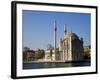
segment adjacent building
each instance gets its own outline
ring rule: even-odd
[[[23,61],[31,61],[35,60],[35,51],[31,50],[25,50],[27,51],[23,51]]]

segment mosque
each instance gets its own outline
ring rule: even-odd
[[[83,55],[84,57],[83,53],[84,55],[83,48],[83,38],[79,38],[75,33],[69,32],[68,32],[66,28],[66,23],[64,26],[64,37],[59,39],[59,45],[58,43],[59,47],[57,49],[56,44],[57,46],[56,39],[56,33],[57,35],[56,31],[57,33],[56,19],[54,22],[54,48],[52,49],[46,50],[45,53],[45,61],[79,61],[83,60]]]

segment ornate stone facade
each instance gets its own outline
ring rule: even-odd
[[[83,60],[83,40],[82,39],[78,39],[80,38],[74,33],[68,32],[68,34],[67,32],[65,36],[64,34],[64,38],[59,40],[59,51],[61,58],[60,56],[60,60],[71,61],[78,61]]]

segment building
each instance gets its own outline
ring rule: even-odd
[[[55,61],[53,60],[67,61],[79,61],[83,60],[84,55],[83,42],[83,38],[79,39],[79,38],[75,33],[69,32],[66,30],[66,23],[64,26],[64,35],[63,40],[61,37],[59,41],[59,46],[60,47],[56,48],[56,31],[57,29],[56,24],[56,20],[54,23],[54,49],[49,50],[45,51],[45,60],[51,60]]]
[[[66,31],[66,26],[65,24],[64,33],[64,37],[62,40],[60,37],[59,44],[59,52],[61,55],[60,54],[61,58],[59,59],[67,61],[78,61],[83,60],[83,55],[84,57],[83,53],[84,55],[83,46],[83,39],[81,38],[80,40],[79,38],[75,33],[69,32]]]
[[[49,49],[45,51],[45,60],[48,61],[60,60],[59,51],[58,47],[56,50],[56,55],[55,54],[55,53],[54,49]],[[56,58],[55,60],[55,55],[56,57]]]
[[[24,51],[23,52],[23,61],[31,61],[35,60],[35,51],[31,50],[26,50]]]

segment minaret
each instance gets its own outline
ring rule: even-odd
[[[66,23],[64,26],[64,36],[65,36],[67,32],[66,27]]]
[[[54,22],[54,56],[55,58],[54,59],[56,60],[56,30],[57,32],[56,23],[56,19]]]

